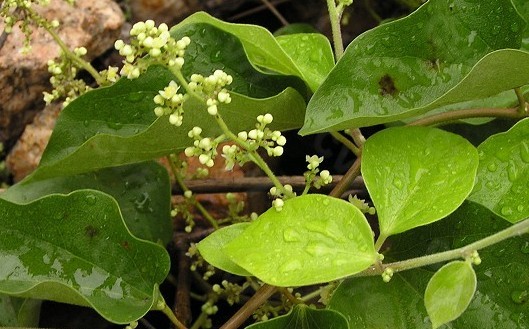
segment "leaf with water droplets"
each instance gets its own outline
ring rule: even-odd
[[[210,264],[220,269],[230,273],[242,276],[252,276],[249,272],[239,266],[230,259],[223,251],[223,247],[239,235],[248,227],[249,223],[240,223],[238,224],[234,224],[217,230],[201,241],[197,245],[200,255]]]
[[[368,190],[378,214],[381,235],[385,237],[406,231],[418,226],[425,225],[443,218],[455,210],[465,199],[472,189],[478,164],[478,154],[475,148],[465,139],[457,135],[434,128],[420,127],[397,127],[384,130],[372,136],[366,141],[362,156],[362,173]]]
[[[92,307],[109,321],[124,324],[139,319],[155,305],[159,297],[158,285],[165,279],[169,269],[169,258],[165,249],[157,244],[138,239],[130,234],[123,221],[117,204],[113,198],[101,192],[92,190],[79,190],[67,195],[54,194],[36,200],[27,204],[18,204],[0,199],[0,284],[0,293],[21,297],[44,299]]]
[[[0,294],[0,325],[2,328],[29,327],[38,327],[39,321],[40,309],[42,300],[23,298],[12,297]]]
[[[279,286],[298,286],[315,284],[334,280],[357,273],[367,268],[375,262],[377,257],[373,242],[373,234],[362,212],[352,204],[342,200],[323,195],[312,194],[286,200],[281,211],[272,208],[265,212],[240,235],[225,246],[224,251],[234,262],[261,280],[269,284]]]
[[[425,305],[434,329],[459,317],[467,308],[476,290],[476,275],[470,262],[464,261],[453,261],[440,268],[432,277],[429,281],[425,293]]]
[[[312,90],[316,90],[321,84],[327,75],[332,69],[334,65],[334,59],[332,50],[329,42],[327,38],[321,34],[311,33],[305,33],[301,34],[292,34],[276,37],[277,41],[284,51],[291,57],[305,77],[307,83]]]
[[[304,125],[300,131],[301,135],[327,131],[334,131],[395,121],[416,116],[445,105],[485,98],[529,83],[529,53],[508,48],[519,48],[526,23],[518,14],[510,1],[503,0],[485,1],[454,0],[449,3],[445,0],[430,0],[406,18],[383,24],[361,35],[350,44],[342,57],[309,102]]]
[[[0,198],[17,203],[28,203],[46,195],[57,193],[66,194],[79,189],[95,189],[111,195],[116,199],[128,228],[136,237],[156,242],[160,241],[165,245],[172,239],[172,224],[170,214],[170,183],[167,171],[164,167],[155,162],[142,162],[142,163],[113,168],[106,168],[93,172],[71,176],[50,178],[45,180],[26,180],[10,187],[7,191],[1,194]]]
[[[480,158],[476,184],[468,199],[484,206],[513,223],[529,217],[529,161],[529,119],[525,118],[513,126],[509,131],[491,136],[478,147]]]
[[[246,327],[246,329],[320,329],[324,328],[341,329],[349,329],[347,322],[344,316],[337,312],[332,310],[316,309],[311,308],[303,304],[298,304],[286,315],[276,317],[270,320],[257,323]]]
[[[524,235],[509,239],[479,251],[482,263],[474,268],[477,276],[477,289],[475,295],[466,311],[448,326],[452,329],[472,329],[495,328],[510,329],[529,328],[529,297],[529,237]],[[329,304],[329,308],[340,312],[348,319],[350,328],[376,329],[381,328],[404,329],[431,329],[424,304],[423,293],[431,276],[441,267],[438,263],[427,267],[395,273],[391,281],[385,284],[379,277],[357,278],[347,279],[336,289]],[[491,235],[510,225],[485,208],[472,202],[465,202],[461,207],[442,221],[391,237],[387,241],[392,247],[383,260],[389,262],[408,259],[462,247],[475,241]]]

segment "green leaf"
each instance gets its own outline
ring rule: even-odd
[[[224,251],[234,262],[266,283],[278,286],[299,286],[327,282],[360,272],[374,263],[378,257],[373,242],[373,234],[362,212],[351,204],[342,200],[323,195],[312,194],[293,198],[285,201],[281,212],[272,207],[245,229],[242,234],[226,245]]]
[[[277,30],[273,33],[275,37],[292,34],[305,33],[318,33],[318,30],[313,26],[309,24],[303,23],[294,23],[282,27]]]
[[[40,314],[41,300],[34,299],[18,298],[0,294],[0,326],[5,327],[38,327]]]
[[[95,189],[109,194],[115,198],[118,203],[124,219],[129,230],[137,237],[155,242],[162,241],[164,245],[170,242],[172,235],[172,226],[170,214],[170,183],[167,171],[164,167],[155,162],[142,163],[113,168],[102,169],[97,171],[73,176],[57,177],[39,181],[26,180],[9,188],[5,193],[1,194],[0,198],[16,203],[27,203],[49,194],[57,193],[66,194],[79,189]]]
[[[124,324],[138,319],[151,309],[159,297],[158,285],[165,279],[169,269],[169,258],[165,249],[159,245],[133,237],[125,226],[117,204],[114,199],[101,192],[93,190],[80,190],[67,195],[50,195],[28,204],[18,205],[0,198],[0,293],[21,297],[44,299],[92,307],[105,318],[112,322]]]
[[[525,235],[507,240],[479,251],[482,263],[474,268],[478,278],[475,296],[466,311],[446,328],[461,329],[472,329],[495,328],[510,329],[529,328],[529,283],[529,237]],[[381,328],[404,329],[431,329],[431,324],[424,321],[427,315],[423,301],[423,293],[430,278],[439,266],[433,265],[427,267],[396,273],[388,284],[383,282],[380,277],[358,278],[347,279],[337,288],[328,307],[345,315],[351,328],[377,329]],[[384,260],[391,261],[409,259],[461,247],[488,236],[510,225],[485,208],[472,202],[465,202],[458,210],[442,221],[389,238],[388,243],[393,247]]]
[[[186,133],[195,126],[202,126],[204,136],[215,136],[221,132],[213,118],[206,112],[205,105],[191,98],[186,103],[186,112],[183,125],[179,127],[170,124],[167,117],[156,118],[153,111],[155,105],[152,100],[158,91],[164,88],[174,77],[168,70],[160,66],[154,66],[136,80],[121,79],[111,87],[98,89],[87,93],[73,101],[62,111],[38,168],[28,179],[34,181],[59,176],[64,176],[153,159],[175,152],[181,151],[193,143]],[[255,99],[232,93],[232,102],[218,107],[220,112],[232,131],[248,130],[255,127],[256,118],[259,114],[270,113],[274,116],[274,122],[270,125],[270,129],[279,130],[295,129],[301,126],[304,114],[305,102],[294,89],[288,88],[276,96],[263,99]]]
[[[513,223],[521,220],[529,216],[529,187],[529,118],[519,122],[506,132],[491,136],[478,147],[480,158],[476,184],[469,199],[484,206]]]
[[[431,0],[406,18],[382,25],[361,35],[348,46],[344,55],[309,102],[305,123],[299,134],[303,135],[312,133],[373,125],[402,119],[418,115],[441,106],[495,95],[503,91],[529,83],[529,54],[518,50],[498,50],[505,48],[519,48],[525,24],[509,0],[478,2],[467,0]]]
[[[245,328],[248,329],[319,329],[323,328],[342,329],[348,329],[347,320],[339,313],[331,310],[313,309],[305,305],[298,304],[287,314],[262,322],[256,323]]]
[[[315,33],[304,33],[302,34],[293,34],[276,37],[279,44],[287,54],[291,57],[305,77],[307,83],[312,90],[316,90],[322,83],[325,78],[334,66],[334,56],[329,41],[324,35]]]
[[[425,293],[425,305],[434,329],[457,318],[466,310],[472,299],[476,288],[476,275],[470,262],[464,261],[453,261],[440,268],[432,277],[428,283]]]
[[[239,266],[230,259],[223,251],[224,246],[241,234],[250,224],[248,223],[240,223],[238,224],[234,224],[217,230],[197,244],[197,247],[202,257],[210,264],[220,269],[230,273],[242,276],[252,276],[252,274]]]
[[[406,231],[418,226],[426,225],[447,216],[461,205],[472,189],[478,164],[478,154],[475,148],[465,139],[457,135],[434,128],[420,127],[397,127],[386,129],[372,136],[366,141],[362,156],[362,175],[378,214],[381,236],[385,237]]]
[[[227,23],[217,19],[203,12],[199,12],[190,16],[171,29],[172,32],[183,28],[188,25],[205,23],[215,27],[233,35],[241,42],[243,46],[248,58],[252,64],[258,67],[280,73],[286,75],[291,75],[299,77],[310,85],[311,80],[306,74],[301,67],[298,67],[298,63],[289,56],[278,43],[272,34],[266,29],[260,26],[255,25]],[[193,41],[193,34],[191,38]]]
[[[513,3],[520,14],[524,18],[526,22],[529,22],[529,2],[528,2],[524,0],[513,0]],[[522,45],[522,49],[527,50],[529,50],[529,28],[527,25],[526,27],[523,34]]]

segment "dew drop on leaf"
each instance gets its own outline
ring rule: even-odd
[[[393,182],[393,184],[396,188],[401,189],[403,188],[403,184],[402,180],[398,178],[394,178],[392,184]]]
[[[528,143],[524,141],[524,142],[521,143],[521,149],[520,154],[522,161],[526,162],[524,163],[529,163],[529,143]]]
[[[523,304],[528,301],[529,295],[529,294],[527,290],[514,290],[511,294],[511,299],[514,303],[519,304]]]
[[[145,97],[140,93],[136,92],[128,95],[127,100],[128,98],[128,101],[135,103],[140,101]]]
[[[495,172],[497,169],[497,165],[494,163],[490,163],[487,167],[487,169],[491,172]]]
[[[292,260],[290,260],[280,267],[279,271],[283,273],[286,273],[298,270],[302,268],[302,265],[300,261],[296,259]]]
[[[295,230],[291,228],[288,228],[284,230],[283,234],[283,238],[285,241],[286,242],[298,242],[302,240],[302,238],[300,234]]]
[[[520,251],[524,254],[529,254],[529,241],[524,241],[521,246]]]
[[[97,197],[94,195],[90,194],[85,197],[85,200],[88,204],[93,205],[97,202]]]
[[[504,216],[508,216],[512,215],[513,211],[511,207],[507,206],[505,206],[501,208],[501,214]]]

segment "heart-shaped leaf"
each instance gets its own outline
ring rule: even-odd
[[[406,18],[382,25],[361,35],[348,46],[344,55],[309,102],[305,122],[300,135],[373,125],[415,116],[444,105],[492,96],[506,90],[521,86],[529,83],[529,53],[516,50],[499,50],[506,48],[519,48],[526,23],[508,0],[496,0],[484,2],[465,0],[430,0]]]
[[[475,148],[465,139],[457,135],[434,128],[420,127],[397,127],[383,130],[372,136],[366,141],[362,157],[362,173],[367,188],[377,210],[381,236],[385,237],[406,231],[418,226],[425,225],[443,218],[455,210],[465,199],[472,189],[478,164],[478,154]]]
[[[374,263],[378,257],[373,242],[373,234],[362,212],[353,205],[342,200],[323,195],[312,194],[293,198],[285,201],[281,212],[272,207],[250,225],[236,238],[226,245],[224,252],[237,264],[266,283],[278,286],[299,286],[327,282],[360,272]]]
[[[242,268],[231,260],[223,251],[224,246],[241,234],[251,223],[238,223],[217,230],[197,244],[197,247],[202,257],[210,264],[220,269],[230,273],[242,276],[252,276],[249,272]]]
[[[125,226],[117,204],[113,198],[101,192],[93,190],[80,190],[67,195],[51,195],[27,204],[16,204],[0,199],[0,287],[0,293],[22,297],[30,297],[88,306],[93,308],[109,321],[125,324],[138,319],[151,309],[159,297],[158,285],[165,279],[169,269],[169,258],[165,249],[159,245],[133,237]]]
[[[524,119],[512,127],[509,131],[491,136],[478,147],[480,158],[476,184],[469,199],[484,206],[513,223],[523,219],[529,216],[529,172],[529,119]]]
[[[112,195],[118,203],[124,219],[130,231],[137,237],[155,242],[162,241],[165,246],[172,239],[172,226],[170,214],[170,183],[167,170],[156,162],[145,162],[119,167],[103,169],[93,172],[71,176],[61,176],[39,181],[26,180],[9,188],[6,192],[0,195],[0,198],[16,203],[27,203],[49,194],[59,193],[66,194],[79,189],[95,189]]]
[[[428,283],[425,293],[425,305],[434,329],[457,318],[466,310],[472,299],[476,289],[476,275],[470,262],[462,261],[453,261],[440,268],[432,277]]]
[[[313,309],[305,305],[298,304],[287,314],[282,316],[276,317],[270,320],[254,324],[245,328],[248,329],[319,329],[323,328],[342,329],[348,329],[347,320],[339,313],[331,310]]]

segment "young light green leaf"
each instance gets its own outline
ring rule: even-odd
[[[478,147],[480,158],[476,184],[468,199],[484,206],[513,223],[521,220],[529,216],[529,187],[529,119],[524,119],[512,127],[509,131],[491,136]]]
[[[478,152],[465,138],[435,128],[419,127],[397,127],[383,130],[372,136],[366,141],[362,156],[362,174],[367,188],[377,211],[380,225],[380,234],[385,237],[439,220],[454,211],[465,199],[472,189],[478,164]]]
[[[71,176],[62,176],[39,181],[27,180],[12,186],[0,196],[0,198],[16,203],[28,203],[46,195],[56,193],[67,194],[79,189],[94,189],[112,195],[118,203],[124,219],[129,230],[137,237],[155,242],[162,241],[165,246],[172,239],[172,226],[170,214],[170,183],[167,170],[159,164],[151,161],[119,167],[103,169],[93,172]]]
[[[361,35],[349,45],[344,55],[309,102],[305,123],[299,134],[305,134],[372,125],[398,120],[421,114],[441,106],[495,95],[503,91],[524,85],[529,83],[529,53],[517,50],[499,50],[506,48],[519,48],[526,23],[519,15],[509,0],[495,0],[486,2],[431,0],[406,18],[382,25]]]
[[[454,261],[445,265],[434,274],[428,283],[425,293],[425,306],[428,313],[434,329],[459,317],[467,308],[474,295],[476,288],[476,275],[470,262],[462,261]]]
[[[282,48],[292,59],[300,70],[304,74],[306,81],[310,88],[314,91],[319,87],[325,78],[332,69],[334,65],[334,56],[329,42],[327,38],[321,34],[313,33],[305,33],[301,34],[292,34],[276,37],[277,41]]]
[[[240,223],[238,224],[234,224],[217,230],[197,244],[197,247],[202,257],[210,264],[220,269],[230,273],[242,276],[252,276],[249,272],[242,268],[231,260],[223,251],[223,247],[243,232],[251,223]]]
[[[526,315],[529,309],[529,288],[527,277],[529,270],[529,238],[525,235],[506,240],[498,244],[478,251],[483,263],[475,267],[477,278],[477,289],[475,296],[467,310],[457,319],[452,322],[449,327],[455,329],[476,329],[491,328],[516,329],[529,327],[529,319]],[[404,329],[431,329],[431,324],[423,319],[427,317],[423,296],[428,280],[440,268],[437,264],[418,269],[395,273],[390,283],[383,282],[380,277],[356,278],[347,279],[335,290],[328,307],[345,315],[351,328],[377,329],[381,328]],[[495,215],[487,209],[472,202],[465,202],[461,207],[442,221],[388,238],[392,248],[385,256],[385,262],[409,259],[461,247],[495,233],[511,225]]]
[[[373,242],[373,234],[366,219],[360,210],[351,204],[342,200],[323,195],[312,194],[293,198],[285,201],[282,211],[272,208],[265,212],[240,235],[225,246],[224,251],[234,262],[261,280],[269,284],[279,286],[299,286],[327,282],[360,272],[374,263],[378,257]]]
[[[67,195],[51,195],[27,204],[20,205],[0,199],[0,287],[0,293],[16,296],[53,300],[67,303],[90,306],[111,322],[125,324],[140,318],[151,309],[159,297],[158,285],[165,279],[169,269],[169,258],[165,249],[159,245],[133,237],[125,226],[117,204],[114,199],[101,192],[93,190],[80,190]]]
[[[175,77],[168,70],[160,66],[154,66],[136,80],[122,79],[112,86],[91,91],[78,98],[62,111],[38,168],[28,179],[35,181],[58,176],[64,176],[153,159],[175,152],[183,151],[186,147],[192,145],[192,141],[187,134],[194,126],[201,126],[205,136],[215,136],[221,132],[213,118],[207,112],[203,104],[191,98],[186,102],[186,114],[183,125],[179,127],[170,124],[167,117],[156,118],[153,111],[155,104],[151,99]],[[229,127],[233,131],[249,130],[255,127],[256,118],[259,114],[270,113],[274,116],[274,122],[270,125],[270,129],[281,130],[293,129],[301,126],[304,114],[305,102],[295,90],[288,88],[276,96],[264,99],[255,99],[234,93],[230,104],[219,106],[219,110]]]
[[[348,329],[347,320],[340,313],[330,310],[318,309],[314,309],[302,304],[297,304],[287,315],[279,316],[267,321],[256,323],[245,328],[248,329],[319,329],[323,328],[342,329]]]
[[[18,298],[0,294],[0,327],[38,327],[39,323],[40,309],[42,301],[37,299]]]

